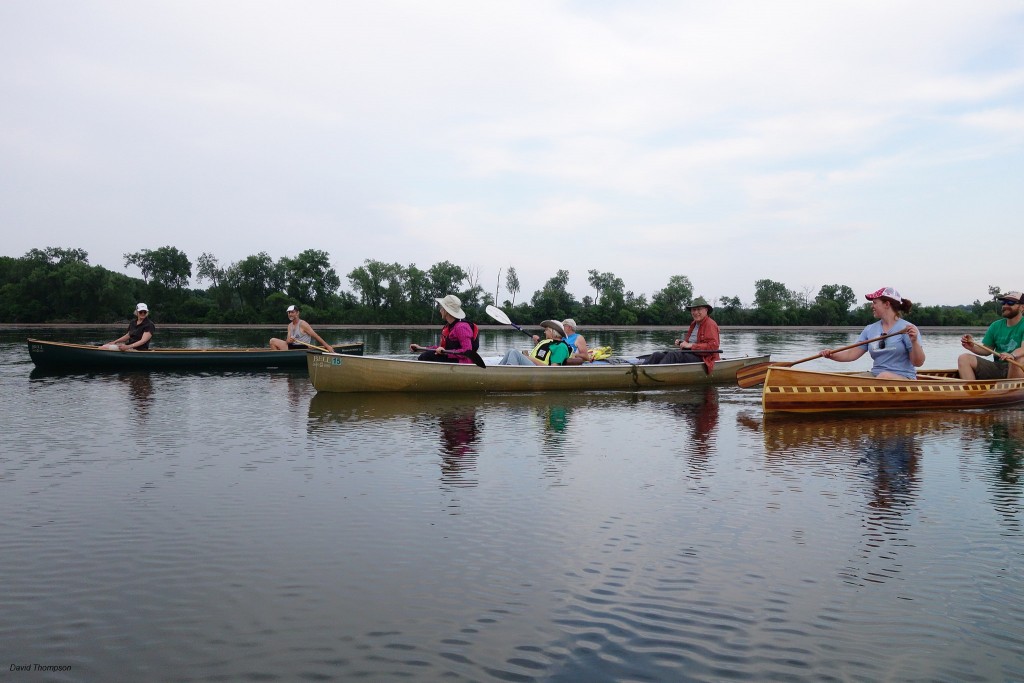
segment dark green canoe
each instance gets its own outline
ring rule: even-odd
[[[52,370],[175,370],[242,369],[257,370],[273,368],[306,368],[306,353],[320,353],[316,351],[297,350],[277,351],[266,348],[222,348],[204,349],[158,348],[147,351],[125,351],[109,350],[95,346],[31,339],[27,342],[30,356],[37,367]],[[351,355],[363,355],[363,342],[337,344],[333,347],[336,353]]]

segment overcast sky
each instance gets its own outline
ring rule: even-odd
[[[590,293],[587,270],[612,271],[633,291],[651,296],[674,275],[687,275],[699,295],[752,301],[755,280],[770,277],[799,292],[834,283],[852,286],[859,295],[888,284],[923,304],[959,304],[987,298],[988,285],[1024,290],[1019,245],[1024,244],[1024,5],[1019,0],[742,2],[614,0],[545,1],[101,1],[4,0],[0,5],[0,255],[16,256],[47,246],[85,248],[92,263],[136,276],[121,254],[170,245],[195,259],[210,251],[225,265],[265,250],[275,259],[311,248],[326,250],[342,279],[367,258],[426,268],[445,259],[479,273],[484,289],[493,292],[499,269],[515,266],[526,298],[562,268],[578,298]]]

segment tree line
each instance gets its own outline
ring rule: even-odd
[[[265,251],[225,265],[212,254],[203,252],[194,263],[174,246],[123,254],[125,266],[137,266],[142,279],[90,264],[85,249],[51,247],[31,250],[21,257],[0,257],[0,323],[109,323],[128,319],[137,301],[147,301],[157,322],[215,324],[280,324],[286,306],[299,303],[305,318],[320,324],[430,324],[439,322],[435,297],[457,293],[471,321],[490,322],[483,309],[494,303],[516,320],[528,323],[573,317],[583,325],[679,325],[688,323],[687,304],[696,296],[693,284],[686,275],[673,275],[650,298],[627,289],[623,280],[610,272],[588,271],[588,282],[593,291],[579,300],[567,290],[569,271],[559,270],[528,298],[521,298],[520,282],[514,265],[499,271],[493,292],[483,287],[478,268],[465,269],[446,260],[426,268],[368,259],[345,275],[349,289],[342,289],[342,281],[324,250],[308,249],[293,257],[272,258]],[[848,285],[830,284],[798,292],[775,280],[756,280],[754,300],[746,306],[737,296],[704,297],[715,306],[714,317],[721,325],[783,326],[808,325],[864,325],[872,321],[870,308]],[[1000,314],[995,301],[956,306],[916,305],[909,318],[920,326],[975,326],[988,324]],[[992,298],[1001,290],[995,286],[987,287]],[[190,288],[193,278],[206,288]]]

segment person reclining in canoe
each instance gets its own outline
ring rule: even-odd
[[[149,344],[156,330],[155,325],[148,316],[148,306],[141,302],[136,305],[136,318],[129,323],[128,332],[104,346],[116,346],[119,351],[149,350]]]
[[[545,339],[541,340],[530,352],[510,349],[498,364],[503,365],[540,366],[563,365],[572,353],[571,347],[564,341],[564,329],[559,321],[545,320],[540,324],[544,329]]]
[[[720,336],[719,325],[710,317],[714,308],[701,296],[694,300],[688,306],[692,319],[687,331],[682,339],[675,339],[673,343],[679,349],[670,351],[652,353],[642,364],[658,364],[704,362],[706,373],[711,374],[716,360],[721,356],[717,353],[696,353],[700,351],[712,351],[720,348]]]
[[[416,344],[410,344],[410,349],[414,352],[421,352],[418,359],[422,361],[473,364],[470,354],[479,349],[479,328],[474,324],[465,321],[466,314],[461,307],[461,301],[457,296],[451,295],[435,299],[439,305],[440,313],[445,322],[441,331],[440,344],[435,346],[423,346]]]
[[[971,353],[961,354],[958,358],[958,371],[960,379],[966,380],[983,379],[1024,378],[1024,371],[1017,367],[1009,364],[1008,360],[1018,361],[1024,357],[1024,349],[1020,348],[1024,339],[1024,324],[1020,324],[1024,315],[1023,294],[1018,291],[1011,291],[996,297],[1000,306],[1000,318],[989,326],[980,345],[988,347],[984,349],[976,343],[971,335],[967,334],[961,338],[961,345]],[[978,357],[989,355],[993,349],[996,353],[993,360]]]
[[[867,351],[874,361],[870,374],[879,378],[901,378],[916,379],[916,369],[925,363],[925,354],[918,329],[912,324],[902,319],[902,314],[911,311],[912,302],[904,298],[893,287],[885,287],[864,296],[871,302],[872,314],[880,320],[865,327],[856,341],[863,342],[883,335],[894,334],[906,329],[906,333],[880,340],[871,344],[841,351],[827,349],[821,350],[821,356],[839,362],[849,362],[860,358]]]
[[[570,317],[560,322],[565,333],[564,340],[569,346],[572,352],[569,358],[564,364],[571,365],[577,365],[594,360],[593,353],[587,346],[585,338],[576,331],[577,327],[575,320]],[[540,342],[541,337],[537,335],[533,335],[533,339],[535,343]]]
[[[317,340],[322,348],[333,353],[333,347],[323,340],[306,321],[301,320],[300,306],[291,305],[285,310],[290,322],[287,329],[287,336],[285,340],[273,337],[270,341],[270,347],[275,350],[304,349],[315,347],[313,339]]]

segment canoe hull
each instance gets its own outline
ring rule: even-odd
[[[1024,401],[1024,379],[963,381],[956,378],[955,370],[925,371],[931,379],[882,379],[867,377],[854,373],[830,373],[791,368],[772,367],[768,370],[762,394],[762,403],[765,413],[793,413],[899,411],[982,408],[1008,405]]]
[[[52,370],[171,370],[181,371],[213,369],[240,369],[259,370],[271,368],[303,369],[306,365],[306,357],[309,352],[302,350],[274,351],[268,348],[176,349],[156,349],[149,351],[112,351],[93,346],[29,339],[28,346],[30,357],[38,368]],[[362,342],[339,345],[335,348],[342,354],[362,354],[363,346]]]
[[[611,390],[642,390],[734,382],[738,369],[747,365],[766,362],[767,356],[725,360],[716,363],[713,373],[707,374],[703,363],[652,365],[619,364],[543,367],[507,366],[490,366],[483,368],[467,364],[435,363],[393,358],[344,356],[337,354],[310,354],[307,359],[310,378],[317,391],[346,393],[365,392],[428,392],[465,391],[488,392]]]

